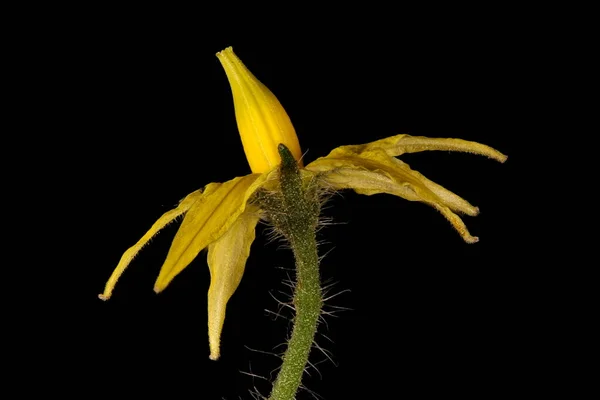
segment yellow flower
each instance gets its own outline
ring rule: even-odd
[[[208,263],[211,279],[208,295],[208,331],[211,360],[220,357],[220,337],[228,301],[240,283],[261,212],[259,206],[251,201],[255,192],[276,178],[280,158],[277,148],[280,143],[285,144],[300,164],[301,151],[294,128],[284,109],[274,95],[250,73],[230,47],[217,54],[232,88],[237,124],[247,158],[253,173],[222,183],[211,183],[185,197],[176,208],[163,214],[139,241],[126,251],[106,284],[104,293],[98,296],[105,301],[110,298],[117,280],[144,245],[163,228],[183,214],[183,221],[173,241],[154,287],[158,294],[204,249],[208,249]],[[303,176],[316,177],[323,186],[335,189],[352,189],[361,194],[389,193],[411,201],[418,201],[431,205],[445,216],[467,243],[477,242],[477,237],[472,237],[456,212],[474,216],[479,210],[460,197],[426,178],[395,157],[408,153],[430,150],[460,151],[484,155],[504,163],[506,156],[490,147],[478,143],[455,139],[443,139],[397,135],[367,144],[343,146],[335,149],[328,155],[308,164],[303,170]]]

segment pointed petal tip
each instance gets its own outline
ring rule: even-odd
[[[464,237],[465,242],[469,244],[473,244],[479,242],[479,238],[475,236],[469,236],[471,235]]]
[[[164,290],[164,287],[162,285],[156,284],[155,285],[153,289],[156,294],[158,294]]]

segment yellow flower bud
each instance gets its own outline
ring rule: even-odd
[[[230,46],[217,54],[217,55],[225,71],[232,90],[237,124],[246,156],[253,173],[265,173],[280,164],[280,158],[277,148],[280,143],[286,145],[296,159],[301,162],[301,151],[298,139],[290,119],[279,101],[268,88],[264,85],[249,71],[235,54]]]

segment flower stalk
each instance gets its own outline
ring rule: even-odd
[[[296,281],[293,302],[295,309],[294,325],[281,368],[273,386],[269,400],[294,400],[302,378],[314,340],[322,305],[322,292],[320,283],[319,264],[316,240],[316,230],[320,209],[320,204],[317,188],[312,181],[305,185],[294,157],[285,145],[280,144],[278,148],[282,161],[280,169],[280,192],[259,195],[259,200],[269,220],[274,226],[288,241],[292,249],[296,262]]]

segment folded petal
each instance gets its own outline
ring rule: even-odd
[[[150,240],[154,236],[162,229],[181,215],[188,211],[196,201],[202,198],[204,194],[202,190],[197,190],[184,198],[176,208],[165,213],[154,223],[148,232],[133,246],[128,249],[122,256],[120,261],[107,282],[105,288],[104,293],[99,295],[99,299],[108,300],[111,296],[113,290],[119,278],[131,262],[139,252]]]
[[[360,154],[363,152],[377,149],[381,149],[391,156],[399,156],[406,153],[412,153],[431,150],[466,152],[486,156],[501,162],[506,161],[507,156],[489,146],[475,142],[451,138],[431,138],[420,136],[413,136],[401,134],[365,144],[359,145],[342,146],[333,150],[328,157],[346,153]]]
[[[205,189],[205,195],[189,209],[173,241],[166,259],[161,269],[154,288],[157,293],[163,290],[199,253],[211,243],[220,238],[235,222],[238,217],[244,212],[248,199],[262,184],[268,178],[268,173],[263,174],[254,174],[236,178],[222,184],[214,183],[207,185]]]
[[[287,146],[297,160],[302,164],[300,146],[295,130],[287,113],[273,93],[252,74],[235,54],[230,46],[216,54],[225,71],[231,87],[233,96],[237,124],[245,152],[252,172],[257,173],[265,172],[279,165],[280,159],[277,146],[281,143]]]
[[[226,307],[228,301],[238,287],[244,272],[246,261],[249,255],[251,245],[255,237],[255,228],[259,218],[259,209],[249,205],[247,210],[237,218],[235,222],[224,235],[208,246],[208,261],[211,277],[211,282],[208,293],[208,328],[210,351],[210,358],[216,361],[220,356],[220,337],[225,318]]]
[[[339,151],[336,158],[323,157],[308,165],[307,169],[316,172],[322,172],[321,176],[324,181],[337,189],[353,189],[358,193],[368,195],[383,193],[393,194],[410,201],[419,201],[431,205],[443,214],[466,242],[473,243],[478,241],[477,237],[471,236],[463,222],[453,211],[463,212],[470,215],[476,215],[479,210],[457,195],[434,183],[419,173],[413,170],[405,163],[390,156],[380,148],[361,152],[360,156],[354,155],[346,149],[345,154]]]

